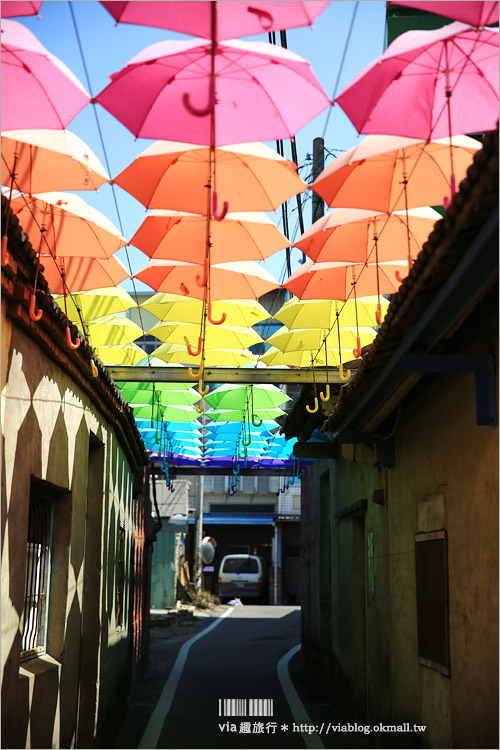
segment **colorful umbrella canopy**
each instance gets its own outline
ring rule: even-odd
[[[50,53],[24,25],[19,22],[1,19],[2,86],[1,91],[2,130],[11,130],[23,128],[65,128],[90,100],[89,94],[71,71],[60,60]]]
[[[202,214],[207,211],[207,177],[209,173],[210,153],[209,148],[175,142],[158,141],[152,144],[115,178],[114,182],[138,199],[146,208],[165,208]],[[218,148],[211,154],[216,174],[216,188],[228,203],[232,212],[243,211],[265,211],[274,210],[282,203],[294,195],[307,189],[307,185],[297,174],[296,165],[263,143],[249,143]]]
[[[208,409],[205,415],[214,421],[227,421],[242,422],[247,421],[248,417],[246,410],[212,409]],[[276,408],[269,408],[267,409],[256,409],[254,412],[254,417],[262,420],[273,419],[286,413],[282,409]]]
[[[320,328],[329,330],[336,322],[338,312],[340,327],[367,326],[372,326],[378,301],[376,297],[368,297],[358,298],[356,304],[352,299],[345,302],[333,300],[300,300],[296,297],[291,297],[273,317],[280,321],[289,329]],[[389,304],[388,299],[382,298],[381,301],[383,317]]]
[[[137,405],[153,405],[168,406],[191,405],[200,400],[200,394],[192,388],[188,390],[167,390],[152,391],[140,390],[133,393],[129,391],[122,393],[129,403],[135,407]]]
[[[181,383],[159,382],[149,383],[151,382],[131,381],[115,381],[116,384],[120,389],[124,395],[141,391],[152,391],[153,389],[156,391],[168,391],[189,390],[192,386],[192,382]]]
[[[86,143],[70,131],[49,129],[45,130],[32,129],[4,131],[1,137],[1,180],[3,185],[11,185],[11,174],[15,173],[14,187],[29,194],[58,190],[95,190],[110,179],[101,163]]]
[[[390,214],[374,213],[364,209],[338,208],[326,214],[314,223],[294,244],[316,262],[342,261],[354,263],[375,262],[377,252],[379,261],[403,261],[410,255],[415,258],[432,230],[436,221],[442,218],[438,212],[431,208],[411,209],[407,212],[399,212]]]
[[[212,265],[210,271],[210,294],[211,300],[218,300],[239,298],[244,299],[256,299],[279,286],[278,282],[263,268],[252,261],[241,261]],[[204,287],[199,285],[199,280],[203,278],[204,269],[201,265],[178,261],[151,260],[134,276],[156,291],[180,294],[202,300],[204,296]]]
[[[32,15],[37,15],[42,4],[42,2],[32,2],[21,0],[9,0],[1,5],[1,16],[4,18],[16,17]]]
[[[210,348],[230,348],[243,349],[256,343],[262,343],[263,339],[258,333],[250,328],[242,328],[231,326],[221,325],[217,326],[207,326],[205,333],[205,345]],[[190,341],[194,350],[196,350],[200,333],[200,325],[171,321],[157,323],[148,331],[148,335],[154,336],[164,343],[182,344],[186,339]]]
[[[341,93],[336,100],[360,133],[390,134],[429,140],[459,134],[494,130],[498,119],[499,97],[499,80],[498,29],[475,29],[460,23],[456,22],[431,31],[409,31],[396,38],[383,54],[361,71]]]
[[[271,336],[266,342],[284,352],[318,350],[323,346],[325,337],[327,338],[327,348],[335,348],[338,352],[338,334],[336,330],[332,330],[331,332],[320,329],[299,329],[290,331],[284,327]],[[372,328],[365,327],[356,332],[356,329],[352,330],[344,328],[340,329],[340,345],[341,349],[353,349],[357,344],[357,336],[360,340],[361,346],[371,343],[376,335],[376,331]]]
[[[498,23],[499,19],[499,4],[497,0],[484,2],[480,0],[473,2],[466,2],[453,0],[443,1],[428,0],[422,1],[410,1],[402,0],[396,3],[390,2],[389,5],[396,5],[419,9],[431,13],[435,13],[442,16],[456,20],[475,27]]]
[[[198,433],[200,428],[202,427],[201,423],[196,419],[191,422],[178,421],[174,420],[169,420],[168,425],[163,423],[164,422],[155,419],[153,422],[153,429],[158,430],[165,428],[168,434],[176,432],[189,433]],[[143,418],[135,416],[136,423],[139,429],[145,428],[151,428],[151,421],[149,417]]]
[[[157,293],[141,304],[141,307],[151,313],[160,320],[182,320],[187,323],[199,323],[203,310],[203,300],[190,299],[183,296],[166,293]],[[216,320],[221,319],[222,313],[226,314],[225,324],[244,327],[249,327],[269,317],[269,313],[256,299],[240,300],[231,300],[212,302],[212,314]]]
[[[256,361],[257,357],[244,348],[240,349],[220,349],[210,348],[205,351],[204,364],[208,367],[226,366],[231,367],[238,367],[246,363],[251,363]],[[174,363],[186,364],[192,367],[201,365],[201,353],[195,357],[190,356],[187,352],[186,345],[166,343],[159,346],[154,352],[155,357],[163,360],[171,364]]]
[[[203,265],[206,255],[207,217],[202,215],[166,210],[153,210],[146,218],[130,242],[151,258],[173,260],[185,260]],[[210,231],[210,255],[212,263],[222,263],[241,260],[263,260],[272,254],[291,245],[290,241],[282,234],[275,224],[264,212],[247,212],[241,213],[227,213],[223,221],[212,221]]]
[[[327,363],[325,357],[324,345],[314,350],[292,351],[284,352],[272,346],[261,358],[261,361],[270,366],[286,366],[304,368],[310,368],[312,355],[315,367],[338,366],[339,362],[339,352],[338,347],[332,349],[328,348],[327,353]],[[346,361],[352,358],[353,350],[352,347],[348,349],[341,349],[342,361]],[[332,334],[331,341],[326,342],[328,346],[333,346],[335,339]]]
[[[134,343],[126,344],[99,346],[95,349],[97,357],[106,365],[119,365],[134,366],[139,364],[144,357],[144,350]]]
[[[165,41],[150,46],[137,55],[119,72],[112,76],[112,81],[95,99],[138,137],[173,140],[216,146],[248,141],[290,138],[331,103],[313,73],[308,62],[288,50],[259,42],[232,41],[217,45],[214,51],[214,74],[211,73],[211,43],[196,41]],[[211,140],[212,112],[215,116],[213,145]]]
[[[10,205],[34,247],[40,245],[42,234],[44,239],[41,249],[43,253],[47,253],[47,245],[56,257],[104,259],[109,258],[118,250],[127,244],[117,227],[103,214],[89,205],[80,197],[71,193],[53,192],[36,194],[31,197],[17,191],[13,191]],[[2,188],[2,194],[10,196],[10,188]]]
[[[138,307],[135,301],[126,290],[119,286],[110,287],[72,294],[66,298],[67,317],[73,322],[80,322],[80,316],[86,321],[114,313],[124,312],[133,307]],[[64,298],[56,295],[55,300],[64,310]]]
[[[332,207],[366,208],[376,211],[388,212],[429,205],[441,205],[444,195],[449,195],[451,170],[450,148],[457,182],[463,179],[475,153],[482,146],[478,141],[467,136],[457,136],[426,142],[395,136],[369,135],[357,145],[339,156],[315,179],[311,187]],[[404,186],[406,180],[406,197]]]
[[[43,272],[53,294],[64,294],[68,292],[77,292],[93,290],[119,284],[131,276],[117,257],[111,257],[106,259],[73,257],[63,258],[55,258],[51,256],[42,254],[41,259],[44,266]]]
[[[314,20],[329,3],[320,0],[287,2],[281,1],[254,0],[251,5],[239,2],[198,2],[195,10],[184,2],[171,0],[167,3],[150,2],[146,0],[139,2],[105,2],[101,3],[117,22],[157,27],[205,38],[219,41],[236,37],[269,32],[273,30],[286,29],[313,24]],[[212,26],[215,19],[215,30]]]
[[[198,413],[194,407],[190,406],[160,406],[158,407],[149,405],[131,404],[135,418],[151,418],[153,410],[155,417],[158,411],[158,413],[163,421],[168,421],[191,422],[198,417]]]
[[[132,343],[138,338],[144,335],[143,329],[130,319],[118,314],[109,314],[87,322],[86,325],[91,342],[93,346],[106,346]]]
[[[301,299],[329,299],[346,300],[352,297],[354,283],[356,287],[356,294],[363,296],[374,294],[393,294],[398,290],[400,283],[395,273],[405,277],[408,271],[407,265],[389,263],[379,264],[377,273],[376,264],[364,265],[360,264],[342,265],[336,262],[327,262],[315,263],[308,261],[292,274],[283,285]]]
[[[214,409],[244,410],[247,403],[251,414],[253,410],[265,408],[274,408],[292,399],[274,385],[258,384],[243,386],[228,384],[219,387],[210,392],[205,399]]]

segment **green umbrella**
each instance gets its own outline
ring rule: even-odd
[[[244,422],[249,421],[248,413],[247,410],[210,409],[204,414],[214,421],[227,421]],[[270,419],[274,419],[279,416],[285,414],[284,410],[277,408],[271,409],[258,409],[254,411],[254,418],[265,420]]]
[[[131,391],[122,391],[122,394],[132,406],[139,405],[154,405],[159,404],[161,406],[191,405],[201,400],[201,395],[192,388],[188,390],[167,390],[156,391],[151,390]]]
[[[189,390],[192,386],[192,382],[181,383],[171,382],[145,382],[123,381],[115,381],[117,386],[124,392],[132,391],[132,392],[153,390],[153,386],[155,391],[172,391]]]
[[[242,386],[238,385],[225,384],[213,390],[205,399],[214,409],[244,410],[248,407],[250,417],[255,410],[274,408],[290,400],[290,397],[274,385],[260,384]]]
[[[191,422],[198,418],[199,415],[195,408],[190,406],[162,406],[158,407],[149,405],[132,405],[135,418],[150,418],[154,417],[154,419],[160,418],[164,421],[168,421]]]

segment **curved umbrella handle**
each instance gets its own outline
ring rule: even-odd
[[[229,496],[233,496],[238,493],[238,489],[236,486],[236,488],[228,490],[228,494]]]
[[[359,358],[361,355],[361,347],[360,338],[358,335],[356,341],[357,341],[357,345],[355,349],[353,349],[353,354],[355,358]]]
[[[242,460],[246,459],[248,454],[247,447],[245,447],[243,457],[238,451],[239,458]]]
[[[249,434],[248,442],[243,439],[242,440],[242,445],[247,447],[248,446],[251,444],[251,435]]]
[[[203,381],[200,379],[198,387],[199,389],[199,394],[202,396],[207,395],[207,394],[209,391],[209,385],[206,385],[204,389],[203,386]]]
[[[200,336],[198,340],[198,348],[194,351],[187,337],[183,337],[185,342],[187,347],[187,351],[190,356],[196,357],[200,355],[202,346],[202,337]]]
[[[343,366],[341,362],[339,365],[339,378],[344,382],[348,381],[350,379],[351,375],[351,370],[348,369],[344,374],[344,372]]]
[[[43,317],[43,312],[40,308],[37,312],[35,309],[36,301],[36,295],[34,291],[30,295],[29,313],[30,319],[35,322],[37,322]]]
[[[326,383],[325,393],[322,392],[324,391],[320,391],[320,397],[323,402],[325,402],[329,400],[331,395],[330,391],[330,387],[329,383]]]
[[[198,108],[193,105],[190,100],[190,95],[187,91],[183,94],[182,101],[185,108],[191,115],[198,117],[204,117],[208,115],[213,111],[215,104],[215,86],[213,78],[210,79],[209,96],[206,106],[201,108]]]
[[[208,301],[207,308],[207,317],[209,321],[212,325],[220,325],[224,323],[226,319],[226,313],[224,312],[223,311],[222,316],[219,321],[212,318],[212,306],[211,308],[212,303]]]
[[[196,404],[195,407],[196,411],[201,414],[204,410],[204,402],[205,404],[204,396],[203,398],[202,396],[200,405]]]
[[[71,339],[71,335],[70,331],[69,326],[66,326],[66,340],[69,347],[74,350],[78,349],[81,343],[81,339],[77,337],[74,344],[73,343]]]
[[[233,474],[235,477],[239,476],[240,472],[240,467],[238,463],[237,469],[235,468],[233,468]]]
[[[173,481],[171,481],[170,484],[170,491],[173,493],[175,490],[173,483]]]
[[[258,418],[253,415],[252,418],[252,423],[255,427],[259,427],[262,425],[262,421],[264,420]]]
[[[91,359],[90,362],[92,375],[97,378],[99,376],[99,372],[97,367],[93,359]]]
[[[218,195],[215,189],[212,196],[212,210],[213,216],[216,221],[222,221],[228,213],[229,205],[227,201],[224,201],[222,211],[219,215],[218,210]]]
[[[284,485],[284,486],[280,488],[280,492],[283,493],[285,492],[287,488],[286,489],[286,485]]]
[[[375,314],[376,324],[379,325],[381,324],[382,318],[381,304],[382,303],[378,302],[377,307]]]
[[[199,369],[198,373],[194,373],[192,368],[190,366],[188,369],[188,376],[193,379],[197,380],[201,379],[204,369],[204,365],[202,362],[199,367]]]
[[[161,445],[161,439],[158,434],[158,430],[156,430],[155,435],[155,440],[156,444]]]
[[[257,16],[262,27],[265,31],[269,31],[272,27],[274,19],[272,15],[268,12],[261,9],[248,6],[246,11]]]
[[[311,408],[307,403],[305,407],[308,412],[312,414],[312,413],[316,413],[318,410],[319,408],[318,399],[315,395],[314,400],[314,408]]]
[[[204,263],[204,267],[203,276],[196,275],[196,282],[199,287],[203,287],[207,285],[208,279],[208,259],[205,259]]]

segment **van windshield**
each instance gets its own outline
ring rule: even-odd
[[[258,564],[256,559],[252,558],[229,558],[224,562],[223,571],[225,573],[234,573],[238,574],[243,573],[258,573]]]

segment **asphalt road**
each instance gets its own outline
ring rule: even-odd
[[[126,721],[116,747],[155,748],[250,748],[256,750],[276,748],[305,748],[301,732],[293,729],[297,723],[282,689],[278,673],[278,662],[300,642],[300,607],[278,607],[246,605],[241,607],[222,607],[207,621],[207,627],[197,632],[195,641],[185,637],[151,641],[152,666],[148,673],[147,680]],[[250,716],[250,699],[272,700],[272,704],[261,704],[262,715]],[[242,715],[231,715],[235,708],[224,703],[226,699],[244,699]],[[216,619],[229,611],[223,619]]]

